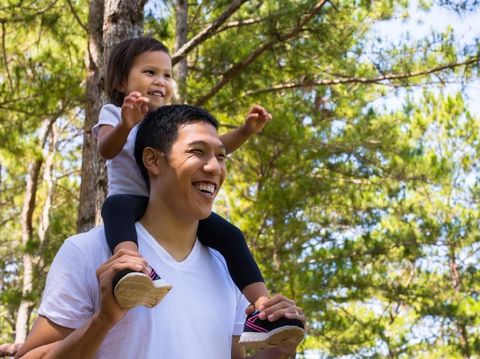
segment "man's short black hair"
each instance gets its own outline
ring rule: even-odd
[[[218,130],[218,121],[208,112],[201,108],[183,104],[179,105],[175,105],[161,106],[156,110],[148,114],[138,128],[135,145],[135,159],[146,182],[149,189],[149,181],[148,172],[143,162],[143,152],[146,147],[151,147],[168,154],[177,138],[178,134],[178,128],[182,125],[199,122],[205,122],[211,124],[214,128]]]

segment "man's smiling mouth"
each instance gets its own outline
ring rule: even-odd
[[[213,196],[213,195],[215,191],[216,185],[211,183],[201,182],[195,182],[193,185],[196,189],[203,193]]]

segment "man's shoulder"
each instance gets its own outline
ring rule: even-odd
[[[237,288],[233,281],[229,272],[227,264],[225,259],[223,255],[218,251],[210,247],[204,246],[203,244],[201,245],[205,255],[211,258],[211,261],[214,265],[216,269],[230,287],[235,290]]]
[[[65,244],[67,244],[74,247],[84,254],[99,254],[108,253],[108,247],[106,243],[103,226],[98,226],[86,232],[76,234],[70,237],[65,240]]]
[[[202,243],[201,245],[206,252],[206,254],[210,256],[216,263],[222,267],[222,269],[226,269],[228,270],[227,266],[226,261],[222,254],[218,251],[217,250],[207,246],[204,246]]]

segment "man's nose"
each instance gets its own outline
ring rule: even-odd
[[[219,161],[216,156],[210,156],[204,165],[204,171],[208,173],[214,174],[216,175],[221,173],[221,165]]]

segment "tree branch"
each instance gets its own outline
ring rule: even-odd
[[[87,26],[83,23],[82,22],[80,18],[71,1],[72,0],[67,0],[67,2],[73,15],[77,21],[78,23],[85,32],[85,33],[89,33],[88,32]]]
[[[337,79],[313,80],[308,80],[297,83],[286,83],[267,88],[249,91],[242,95],[242,97],[246,97],[256,95],[262,93],[281,91],[283,90],[316,86],[323,86],[343,84],[360,83],[364,84],[375,83],[382,83],[386,81],[400,80],[405,79],[424,76],[437,73],[449,69],[453,69],[458,67],[470,65],[480,61],[480,56],[474,57],[458,63],[452,63],[439,66],[429,69],[412,72],[402,73],[392,73],[372,78],[358,77],[349,77],[345,76]]]
[[[217,29],[236,11],[248,0],[233,0],[229,8],[224,12],[211,24],[210,24],[202,30],[189,41],[187,42],[179,49],[172,55],[172,65],[174,65],[186,56],[191,50],[214,34]]]
[[[196,102],[196,106],[202,106],[211,98],[215,95],[232,79],[242,70],[247,67],[261,55],[266,51],[272,48],[277,44],[288,40],[293,37],[299,32],[300,32],[304,25],[308,23],[314,16],[320,12],[327,0],[320,0],[297,24],[293,29],[284,35],[280,34],[275,38],[259,47],[241,62],[235,64],[226,71],[222,76],[221,80],[205,95],[199,98]]]
[[[25,22],[25,17],[35,18],[45,13],[55,6],[58,0],[54,0],[51,4],[48,5],[44,8],[30,14],[28,14],[22,13],[21,15],[17,15],[18,12],[16,8],[14,9],[15,15],[5,18],[0,18],[0,23],[6,23]],[[22,6],[22,10],[25,11],[31,10],[30,8],[26,8],[25,6]]]
[[[260,17],[255,17],[257,18],[243,19],[242,19],[235,21],[230,22],[226,24],[215,32],[215,34],[228,30],[232,28],[235,28],[259,23],[265,20],[264,18]]]
[[[2,35],[1,33],[2,45],[2,50],[4,61],[5,69],[7,76],[10,88],[10,90],[13,94],[14,90],[13,83],[9,69],[7,56],[5,44],[6,40],[6,34],[5,23],[2,22],[1,25]]]

